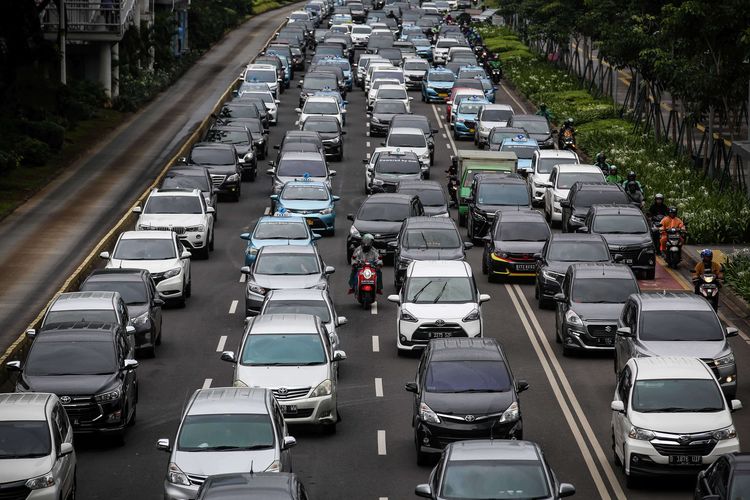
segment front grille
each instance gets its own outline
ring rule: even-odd
[[[172,231],[176,233],[178,235],[184,235],[186,231],[186,227],[176,226],[149,226],[147,227],[151,230],[166,231]]]
[[[475,128],[476,126],[476,122],[474,121],[470,121],[466,120],[465,119],[464,124],[467,128]]]
[[[433,322],[434,323],[425,323],[419,326],[412,335],[412,341],[421,341],[426,342],[434,338],[459,337],[466,337],[468,336],[464,329],[457,323],[442,323],[438,324]]]
[[[655,441],[651,441],[651,443],[659,454],[664,456],[675,455],[682,455],[705,456],[711,453],[716,445],[716,441],[712,439],[707,440],[693,441],[692,443],[686,444],[679,444],[677,443],[669,444],[665,442],[656,443]]]
[[[310,391],[310,387],[306,387],[304,388],[289,388],[277,389],[272,391],[274,396],[278,400],[285,400],[298,399],[306,396]]]
[[[195,485],[202,485],[207,477],[208,476],[200,475],[187,474],[187,476],[191,483]]]
[[[395,192],[399,184],[395,183],[391,183],[385,182],[381,187],[384,192],[386,192],[390,193]]]
[[[227,175],[211,174],[211,178],[213,186],[215,187],[219,187],[223,184],[226,179]]]
[[[70,419],[74,425],[83,425],[91,423],[101,418],[103,414],[99,405],[89,396],[68,396],[72,399],[70,403],[62,403]],[[63,399],[67,396],[62,396],[61,399]]]
[[[307,418],[311,417],[314,411],[314,408],[299,408],[296,413],[289,413],[285,414],[285,418],[292,418],[290,419],[299,418]]]
[[[535,262],[534,255],[529,253],[509,253],[508,256],[509,259],[515,261],[524,261]]]
[[[615,324],[591,324],[587,326],[588,333],[593,337],[606,337],[613,336],[615,333],[617,328]]]
[[[25,500],[29,494],[31,490],[25,485],[26,481],[15,481],[17,482],[5,483],[0,483],[0,500]]]
[[[407,78],[412,81],[420,81],[420,83],[423,79],[423,75],[407,75]]]

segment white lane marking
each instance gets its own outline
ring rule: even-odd
[[[266,206],[264,210],[264,214],[265,216],[269,215],[270,211],[270,206]]]
[[[371,305],[371,314],[373,315],[377,315],[378,313],[378,309],[377,302],[373,302]]]
[[[447,149],[451,149],[451,144],[449,143],[445,143],[445,145]]]
[[[366,147],[369,148],[371,147],[370,141],[366,141]]]
[[[382,378],[376,378],[374,379],[375,383],[375,391],[376,397],[383,397],[383,389]]]
[[[367,153],[366,154],[366,158],[369,160],[371,157],[371,153],[369,152]]]
[[[208,378],[206,379],[205,379],[202,387],[203,389],[207,389],[210,388],[213,381],[213,379],[212,378]]]
[[[377,430],[377,441],[378,455],[386,455],[386,430]]]
[[[443,133],[441,134],[444,139],[447,139],[447,134],[445,133]]]
[[[447,138],[450,143],[446,143],[446,148],[449,149],[452,147],[454,154],[457,154],[457,148],[454,142],[448,125],[444,123],[443,126],[445,129],[445,134],[447,134]],[[441,117],[437,110],[437,107],[432,107],[434,114],[440,123]]]
[[[230,306],[229,313],[230,314],[235,314],[238,304],[238,300],[233,300]]]
[[[506,95],[508,95],[514,103],[518,106],[520,110],[523,114],[527,114],[527,110],[526,109],[505,86],[501,83],[497,84],[502,88]]]
[[[240,284],[241,283],[247,282],[246,281],[247,276],[245,274],[241,274],[239,280]]]
[[[223,335],[225,336],[220,336],[220,337],[216,350],[216,352],[223,352],[224,350],[227,339],[227,336]]]
[[[377,335],[373,336],[372,337],[372,348],[373,352],[378,352],[380,351],[379,340],[379,336],[375,336]]]
[[[370,134],[369,130],[366,132],[366,136],[369,137],[370,137]]]

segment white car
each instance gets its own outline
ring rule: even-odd
[[[425,60],[419,57],[415,58],[409,58],[405,59],[402,65],[404,72],[406,87],[412,89],[421,89],[422,83],[430,67],[429,63]]]
[[[143,207],[137,206],[133,208],[133,212],[140,215],[135,226],[136,230],[163,230],[172,231],[176,233],[181,243],[189,249],[193,255],[208,259],[210,251],[214,248],[214,219],[215,209],[205,204],[205,199],[199,190],[175,189],[155,189],[150,194]]]
[[[356,47],[366,47],[369,41],[370,36],[373,30],[370,26],[364,25],[353,25],[350,36],[353,44]]]
[[[391,128],[384,144],[385,151],[410,152],[415,153],[423,167],[425,178],[429,178],[429,169],[431,165],[430,153],[426,138],[422,129],[407,127]]]
[[[567,150],[545,149],[539,149],[533,153],[531,171],[527,177],[532,196],[532,203],[541,205],[544,200],[544,196],[546,188],[546,184],[549,180],[550,174],[554,166],[558,164],[576,164],[580,163],[578,156],[575,152]]]
[[[372,74],[377,71],[395,71],[399,69],[394,66],[388,61],[386,62],[372,62],[368,65],[367,70],[364,81],[364,90],[369,93],[371,84],[374,79]],[[381,78],[386,78],[398,80],[396,77],[390,78],[387,76],[381,76]]]
[[[574,164],[558,164],[553,167],[548,181],[545,185],[544,204],[544,208],[545,216],[549,222],[561,222],[562,218],[562,209],[560,203],[563,200],[567,199],[570,189],[574,183],[579,181],[586,182],[605,182],[605,178],[600,168],[594,165]]]
[[[359,58],[357,64],[355,65],[356,69],[356,82],[360,87],[364,87],[364,82],[367,71],[370,64],[378,63],[385,64],[390,64],[389,61],[376,54],[362,54]]]
[[[343,116],[347,111],[341,108],[337,99],[329,96],[320,96],[312,95],[307,98],[303,107],[294,109],[299,115],[297,123],[301,129],[308,116],[334,116],[343,128],[344,123]]]
[[[405,104],[407,111],[411,112],[410,103],[413,98],[409,96],[404,85],[400,84],[383,84],[378,87],[375,93],[375,100],[384,99],[401,101]]]
[[[453,128],[458,108],[462,100],[468,98],[474,97],[478,100],[487,100],[484,94],[481,90],[470,88],[460,88],[454,93],[452,101],[446,101],[446,103],[450,108],[449,126]]]
[[[296,10],[291,13],[287,18],[290,24],[299,21],[313,21],[312,15],[309,11],[303,10]]]
[[[454,47],[462,45],[454,38],[439,38],[433,48],[433,64],[443,64],[447,62],[449,51],[451,47]]]
[[[278,123],[278,106],[281,102],[279,100],[274,98],[273,93],[269,91],[265,92],[261,91],[247,91],[245,92],[240,92],[238,97],[256,97],[262,100],[267,111],[270,123],[274,125]]]
[[[105,251],[99,254],[101,258],[107,260],[106,268],[126,268],[145,269],[150,272],[161,298],[184,306],[185,300],[191,296],[191,254],[179,241],[175,232],[159,230],[145,230],[143,231],[128,231],[121,233],[111,254]]]
[[[475,139],[474,143],[480,147],[488,143],[489,135],[494,127],[507,127],[507,122],[514,114],[514,110],[510,105],[502,104],[487,104],[479,111],[477,118]]]
[[[275,99],[278,98],[279,92],[279,80],[277,72],[277,68],[269,64],[248,64],[242,74],[242,80],[247,83],[263,83],[267,84]]]
[[[367,93],[367,111],[370,111],[376,99],[377,92],[381,86],[386,85],[400,85],[399,81],[395,79],[379,79],[372,81],[369,90]]]
[[[388,300],[398,304],[397,317],[397,333],[396,346],[400,352],[424,348],[432,338],[461,337],[481,337],[483,332],[481,304],[490,300],[490,296],[478,292],[471,267],[464,261],[425,261],[413,261],[407,268],[404,285],[399,295],[388,295]]]
[[[629,487],[634,477],[641,475],[694,474],[715,461],[720,455],[741,451],[731,412],[742,408],[740,401],[735,399],[728,403],[712,371],[701,359],[683,357],[652,357],[648,358],[631,358],[620,373],[611,407],[612,412],[611,429],[615,464],[622,466]]]

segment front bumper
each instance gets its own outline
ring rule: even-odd
[[[455,134],[460,137],[469,137],[473,138],[475,134],[476,128],[470,124],[468,126],[465,122],[455,121],[453,126]]]
[[[493,275],[509,277],[534,277],[536,273],[536,265],[534,261],[517,261],[507,258],[498,257],[495,253],[491,253],[488,265],[490,274]]]
[[[124,410],[124,402],[125,394],[119,400],[105,403],[96,402],[91,398],[86,398],[86,401],[76,401],[80,398],[74,398],[74,402],[62,405],[66,410],[74,431],[77,434],[120,433],[125,429],[127,416]]]
[[[178,275],[157,281],[155,278],[157,291],[158,291],[161,298],[166,300],[180,298],[182,297],[184,292],[183,287],[184,271],[181,271]]]
[[[340,141],[336,143],[330,142],[325,142],[323,143],[325,155],[327,157],[341,156],[342,152],[342,142]]]
[[[660,454],[654,447],[650,441],[638,440],[627,438],[624,449],[626,470],[630,475],[693,475],[710,465],[720,456],[727,453],[739,452],[740,447],[738,438],[718,441],[711,453],[701,456],[701,465],[673,465],[669,463],[669,456]]]
[[[423,94],[427,102],[434,103],[444,103],[449,98],[450,90],[435,89],[428,87],[423,89]]]
[[[336,412],[336,393],[326,396],[289,400],[279,400],[285,420],[288,424],[331,424],[336,422],[338,416]],[[296,407],[296,412],[292,413],[287,411],[291,405]]]
[[[612,351],[614,347],[616,324],[612,323],[608,325],[593,325],[585,322],[583,327],[570,325],[563,322],[561,339],[564,346],[569,349],[596,351]],[[596,335],[590,334],[592,330],[600,332]],[[607,327],[611,328],[609,333],[603,329]],[[596,328],[596,326],[601,326],[601,328]]]
[[[449,444],[458,441],[477,439],[521,439],[523,428],[522,419],[507,423],[496,423],[499,417],[486,419],[479,423],[473,423],[448,421],[443,416],[441,424],[427,423],[419,420],[415,429],[416,439],[419,445],[420,451],[428,453],[440,453]]]
[[[214,186],[218,191],[218,195],[235,195],[240,189],[240,180],[236,181],[224,181],[220,186]]]
[[[375,122],[371,121],[370,124],[370,134],[379,134],[386,135],[389,129],[390,123]]]
[[[413,322],[397,319],[397,349],[405,351],[410,351],[426,347],[430,340],[434,338],[466,337],[473,338],[482,336],[482,319],[465,322],[460,318],[445,319],[441,318],[421,318],[418,322]],[[443,324],[438,324],[441,320]]]

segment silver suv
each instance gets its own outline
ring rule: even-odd
[[[52,325],[63,323],[92,322],[118,325],[130,335],[135,333],[135,329],[130,323],[127,306],[118,292],[102,291],[86,291],[82,292],[69,292],[60,294],[49,307],[42,321],[40,328],[44,329]],[[31,338],[36,334],[36,330],[31,329],[26,332]]]
[[[0,460],[2,464],[0,491],[2,498],[24,498],[28,500],[47,500],[74,499],[76,486],[76,456],[73,445],[73,432],[65,410],[55,395],[47,393],[0,394]]]
[[[296,444],[296,440],[287,434],[287,428],[280,407],[269,390],[258,388],[234,388],[203,389],[195,391],[182,418],[174,444],[170,444],[169,439],[158,439],[157,448],[171,453],[166,477],[164,483],[164,500],[180,500],[195,499],[199,488],[210,475],[250,471],[289,472],[292,466],[289,449]]]

